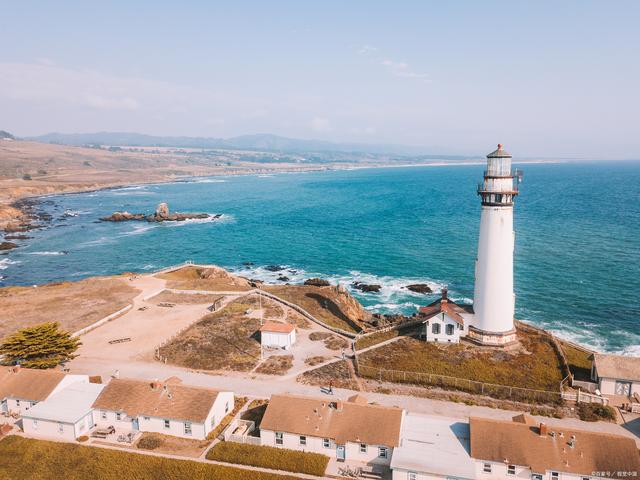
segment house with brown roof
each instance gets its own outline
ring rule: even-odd
[[[640,358],[636,357],[608,354],[603,354],[595,353],[592,359],[592,369],[591,374],[592,380],[598,383],[598,388],[603,395],[621,395],[632,398],[635,394],[640,395]]]
[[[181,437],[203,440],[209,434],[234,407],[234,396],[232,392],[215,390],[202,387],[185,385],[175,381],[145,381],[130,379],[112,379],[102,391],[93,404],[94,424],[101,428],[112,426],[118,431],[129,432],[154,432]]]
[[[419,314],[424,320],[426,341],[433,342],[458,343],[461,337],[467,335],[468,331],[468,324],[464,317],[470,314],[465,307],[457,304],[449,300],[447,294],[447,289],[443,289],[441,298],[427,306],[419,309]]]
[[[296,342],[296,330],[295,326],[291,324],[273,321],[267,321],[261,326],[260,330],[261,346],[269,348],[278,348],[288,350]]]
[[[22,414],[38,403],[45,400],[66,387],[76,382],[89,383],[89,378],[85,375],[68,375],[59,370],[47,369],[49,370],[23,368],[19,366],[12,366],[8,367],[0,366],[0,412],[10,414]]]
[[[341,460],[387,465],[390,463],[393,451],[400,443],[400,434],[405,414],[403,409],[369,404],[363,396],[356,395],[346,400],[319,398],[291,395],[272,395],[260,426],[260,436],[262,445],[319,453]]]
[[[471,417],[470,422],[470,456],[474,459],[476,478],[505,479],[512,477],[536,480],[589,480],[597,477],[618,478],[637,476],[640,471],[640,456],[634,439],[625,436],[560,427],[553,427],[537,422],[528,415],[520,415],[508,421]]]

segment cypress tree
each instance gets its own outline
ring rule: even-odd
[[[38,368],[43,369],[52,368],[77,356],[73,354],[81,344],[78,338],[72,337],[70,333],[59,329],[59,325],[56,321],[22,329],[17,332],[6,337],[0,344],[0,356],[4,356],[4,363],[19,364],[28,368]]]

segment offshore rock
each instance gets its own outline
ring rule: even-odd
[[[432,289],[426,284],[410,284],[412,285],[407,285],[405,288],[413,292],[427,294],[432,293]]]
[[[18,247],[19,246],[12,242],[2,241],[4,242],[0,242],[0,251],[9,250],[13,249]]]
[[[367,284],[360,282],[353,282],[352,285],[354,288],[359,290],[363,292],[372,293],[377,293],[381,290],[381,285],[375,284]]]
[[[330,283],[326,280],[318,278],[312,278],[305,280],[304,285],[309,286],[314,286],[321,287],[330,286]]]
[[[141,221],[154,222],[177,221],[183,221],[193,219],[205,219],[210,218],[217,219],[221,217],[221,214],[217,214],[212,216],[206,213],[170,213],[167,203],[162,202],[157,206],[154,214],[148,215],[142,213],[116,212],[107,217],[100,218],[101,221],[119,222],[126,221]]]

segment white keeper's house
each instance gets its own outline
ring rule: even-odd
[[[19,366],[0,367],[0,411],[9,414],[23,414],[38,403],[47,399],[67,386],[77,382],[89,383],[88,375],[68,375],[58,370],[47,370],[23,368]]]
[[[424,318],[423,324],[425,325],[425,337],[428,342],[458,343],[461,337],[467,334],[468,330],[468,319],[465,323],[465,317],[470,317],[471,307],[457,304],[448,300],[447,293],[447,289],[443,289],[441,298],[426,307],[419,308],[420,317]]]
[[[296,330],[295,325],[273,321],[267,321],[261,326],[260,330],[261,346],[268,348],[280,348],[286,350],[290,349],[296,341]]]
[[[187,438],[202,440],[209,434],[234,407],[234,396],[232,392],[215,390],[203,387],[189,386],[174,382],[144,381],[129,379],[112,379],[102,391],[93,404],[94,423],[101,428],[112,426],[119,432],[153,432]]]
[[[360,395],[354,395],[346,401],[336,399],[318,398],[290,395],[272,395],[260,426],[260,437],[262,445],[324,454],[339,461],[351,461],[364,462],[368,464],[389,465],[395,448],[399,445],[401,429],[406,412],[399,408],[368,404],[366,398]]]
[[[591,376],[593,381],[597,382],[600,392],[604,395],[617,395],[629,397],[640,396],[640,358],[636,357],[597,353],[593,355]]]

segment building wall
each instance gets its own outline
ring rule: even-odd
[[[220,424],[222,420],[227,414],[232,412],[235,406],[235,398],[233,392],[220,392],[217,397],[215,402],[204,423],[205,437]]]
[[[10,413],[17,413],[21,415],[30,409],[34,405],[38,402],[30,400],[22,399],[8,398],[6,399],[7,411]]]
[[[63,440],[66,441],[75,441],[77,437],[75,428],[73,424],[65,423],[61,423],[45,420],[35,420],[28,418],[23,418],[23,427],[24,433],[28,436]]]
[[[481,210],[480,230],[475,275],[474,308],[474,326],[488,332],[503,332],[512,330],[514,326],[513,254],[514,248],[513,213],[513,207],[503,207],[483,206]]]
[[[486,478],[488,480],[494,480],[498,479],[503,480],[510,480],[514,479],[527,480],[531,480],[533,473],[538,473],[542,474],[544,480],[551,480],[551,471],[549,470],[543,472],[532,472],[529,467],[515,465],[516,471],[515,475],[507,475],[507,465],[501,462],[490,462],[475,460],[476,468],[476,478],[481,480]],[[585,477],[591,476],[591,472],[586,472],[582,475],[558,471],[559,475],[559,480],[580,480]],[[491,464],[491,473],[486,473],[482,470],[485,463]]]
[[[324,447],[323,442],[323,438],[319,437],[306,436],[306,445],[300,445],[300,435],[296,435],[288,433],[283,433],[283,445],[277,445],[275,439],[275,432],[261,429],[260,431],[261,445],[266,446],[279,447],[294,450],[323,454],[336,459],[336,443],[331,439],[329,448]],[[387,459],[378,458],[378,445],[368,445],[367,453],[359,453],[359,444],[348,442],[345,446],[346,460],[389,465],[391,460],[393,448],[389,447]]]
[[[446,475],[440,475],[417,471],[413,471],[401,469],[392,469],[392,480],[411,480],[415,478],[415,480],[439,480],[445,478],[450,478]],[[410,472],[414,473],[415,477],[410,477],[409,474]]]
[[[430,342],[458,343],[461,335],[464,333],[463,329],[459,328],[459,324],[453,320],[447,315],[444,313],[440,313],[429,319],[425,325],[426,340]],[[440,325],[440,333],[436,334],[433,333],[433,324],[436,323]],[[453,333],[449,336],[445,330],[447,325],[453,325]]]
[[[274,347],[288,349],[294,344],[295,340],[295,330],[289,333],[269,332],[261,332],[261,345],[269,347]]]
[[[602,394],[607,395],[615,395],[616,379],[599,377],[599,388]],[[637,392],[640,396],[640,382],[631,382],[631,395]]]

